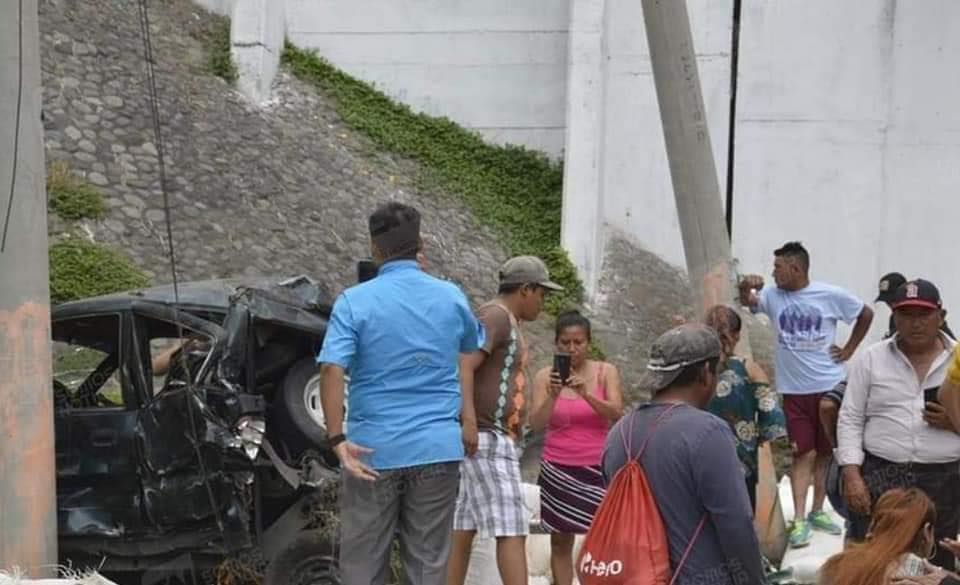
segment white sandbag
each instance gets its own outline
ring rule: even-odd
[[[0,585],[116,585],[101,576],[96,579],[85,578],[81,579],[63,579],[59,578],[53,579],[40,579],[20,578],[4,575],[0,575]]]
[[[817,583],[818,573],[823,563],[819,559],[811,558],[804,558],[791,563],[789,568],[793,571],[791,578],[791,582],[800,585],[812,585]]]
[[[496,553],[496,541],[492,538],[483,538],[475,537],[473,543],[471,556],[465,581],[465,585],[502,585],[497,566]]]
[[[547,534],[532,534],[527,539],[527,556],[528,574],[531,576],[537,576],[552,577],[551,562],[551,551],[550,536]]]
[[[522,483],[524,502],[529,521],[531,525],[539,525],[540,521],[540,490],[539,485],[527,483]]]
[[[23,572],[16,570],[9,571],[0,571],[0,585],[117,585],[93,571],[76,575],[68,578],[44,579],[33,579],[23,576]]]

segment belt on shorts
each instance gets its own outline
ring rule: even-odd
[[[908,469],[909,471],[928,472],[960,472],[960,460],[940,463],[927,463],[915,462],[901,463],[893,462],[866,452],[864,456],[878,463],[890,466],[894,465]]]

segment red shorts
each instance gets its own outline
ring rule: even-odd
[[[824,393],[798,395],[790,394],[783,394],[783,408],[787,424],[787,431],[789,439],[793,444],[797,455],[802,455],[815,449],[818,454],[832,454],[832,446],[820,422],[819,411],[819,402]]]

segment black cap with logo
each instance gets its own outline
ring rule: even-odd
[[[906,307],[922,307],[937,310],[942,309],[942,300],[938,288],[931,282],[921,279],[917,279],[905,283],[896,289],[891,305],[894,310]]]
[[[902,274],[897,272],[893,272],[885,275],[880,279],[878,286],[878,295],[875,302],[882,301],[888,303],[892,302],[897,289],[907,281],[906,277]]]

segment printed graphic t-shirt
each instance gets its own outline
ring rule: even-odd
[[[765,287],[761,290],[759,309],[771,319],[777,334],[777,344],[775,361],[777,386],[782,394],[810,394],[824,392],[833,388],[845,377],[844,366],[835,362],[831,356],[829,348],[835,341],[837,322],[853,323],[864,309],[864,302],[842,288],[819,282],[813,282],[805,288],[797,291],[787,291],[774,287]]]
[[[516,440],[520,438],[524,412],[525,371],[527,356],[527,348],[517,322],[505,307],[494,301],[483,305],[476,311],[485,333],[481,349],[487,356],[474,375],[474,400],[479,430],[495,430],[505,433]]]

